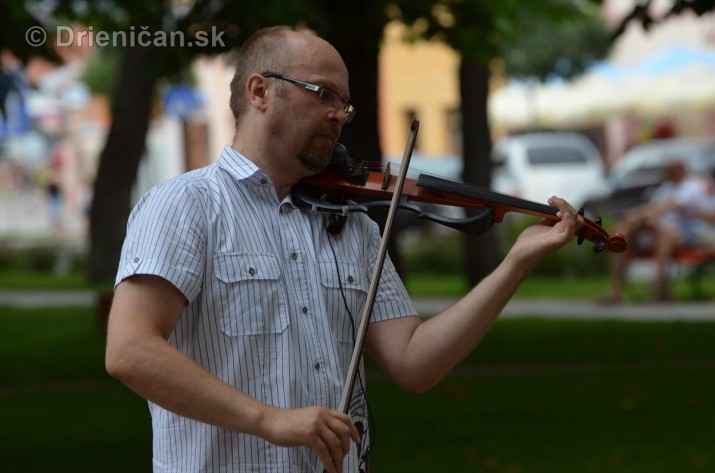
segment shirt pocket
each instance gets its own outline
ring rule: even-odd
[[[355,342],[355,333],[358,328],[362,315],[363,308],[367,298],[368,282],[364,266],[357,262],[350,262],[330,260],[318,260],[320,282],[324,294],[327,314],[331,330],[336,340],[343,342]]]
[[[288,317],[283,300],[280,281],[281,273],[277,258],[272,254],[249,253],[220,253],[213,256],[214,275],[216,279],[215,298],[214,302],[222,306],[219,322],[222,331],[228,336],[244,336],[282,333],[288,325]]]

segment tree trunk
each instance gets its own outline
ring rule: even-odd
[[[363,32],[361,41],[354,41],[355,37],[361,35],[343,34],[337,37],[326,37],[332,43],[341,54],[350,74],[350,83],[351,99],[357,110],[357,117],[343,129],[341,141],[347,148],[349,153],[354,159],[369,161],[379,161],[383,158],[379,141],[378,112],[378,91],[377,93],[379,44],[382,29],[378,29],[375,38],[370,38]],[[396,229],[388,242],[388,253],[399,274],[404,278],[405,274],[404,267],[397,244]],[[369,215],[383,228],[388,211],[382,207],[370,211]]]
[[[135,182],[140,161],[144,152],[156,79],[154,75],[148,72],[152,48],[123,48],[117,86],[112,98],[112,121],[105,145],[100,157],[90,212],[90,233],[89,278],[100,288],[99,319],[100,326],[106,322],[106,314],[102,313],[108,309],[111,287],[116,275],[121,249],[126,233],[126,226],[131,207],[131,191]]]
[[[488,69],[464,58],[460,65],[460,91],[462,103],[463,155],[464,164],[463,177],[465,181],[484,187],[490,187],[491,160],[490,162],[491,142],[487,111],[487,103],[489,87],[489,73]],[[496,236],[493,229],[480,236],[465,235],[466,265],[466,271],[470,284],[476,284],[493,270],[499,262]],[[476,215],[474,211],[467,211],[468,216]]]
[[[367,45],[368,40],[357,45],[337,45],[350,73],[350,87],[352,102],[356,106],[357,114],[354,121],[344,127],[341,137],[341,141],[347,148],[352,157],[359,160],[381,160],[381,152],[378,133],[377,90],[378,70],[378,47],[371,48]]]

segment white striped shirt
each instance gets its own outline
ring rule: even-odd
[[[161,276],[176,286],[189,300],[169,341],[182,352],[218,378],[262,402],[285,409],[315,405],[338,409],[354,343],[353,327],[346,305],[358,327],[380,241],[377,225],[362,214],[351,215],[343,232],[333,237],[325,231],[324,216],[295,208],[289,196],[280,203],[271,181],[258,167],[228,146],[216,163],[157,185],[140,200],[130,218],[116,282],[138,273]],[[230,431],[179,416],[150,402],[153,431],[153,458],[154,472],[322,472],[318,457],[311,449],[278,447],[254,436]],[[416,312],[389,259],[382,273],[380,289],[373,309],[372,322],[415,314]],[[350,408],[353,421],[367,426],[365,403],[358,390]],[[360,452],[370,442],[364,441],[361,446],[353,447],[345,462],[345,472],[358,472]]]

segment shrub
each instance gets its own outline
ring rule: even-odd
[[[71,248],[66,248],[58,246],[41,245],[28,247],[16,247],[8,245],[4,245],[0,250],[0,270],[17,270],[31,272],[56,272],[60,269],[64,272],[78,272],[85,270],[85,255],[83,251]]]

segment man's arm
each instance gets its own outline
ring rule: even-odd
[[[434,386],[473,350],[485,335],[521,282],[535,265],[549,254],[571,241],[575,232],[576,213],[573,208],[561,199],[552,199],[550,203],[558,207],[563,219],[552,226],[545,222],[527,228],[519,237],[507,256],[494,272],[483,280],[462,299],[438,315],[423,322],[417,317],[406,317],[372,323],[366,336],[366,349],[386,373],[399,385],[408,391],[423,392]]]
[[[177,414],[231,430],[256,435],[278,445],[287,446],[305,445],[315,449],[329,473],[342,471],[343,458],[349,450],[351,438],[359,443],[359,434],[347,415],[320,407],[300,409],[284,410],[266,405],[214,377],[167,342],[186,303],[183,294],[169,282],[157,276],[137,275],[125,280],[117,287],[109,319],[106,355],[106,367],[108,372],[143,397]]]

